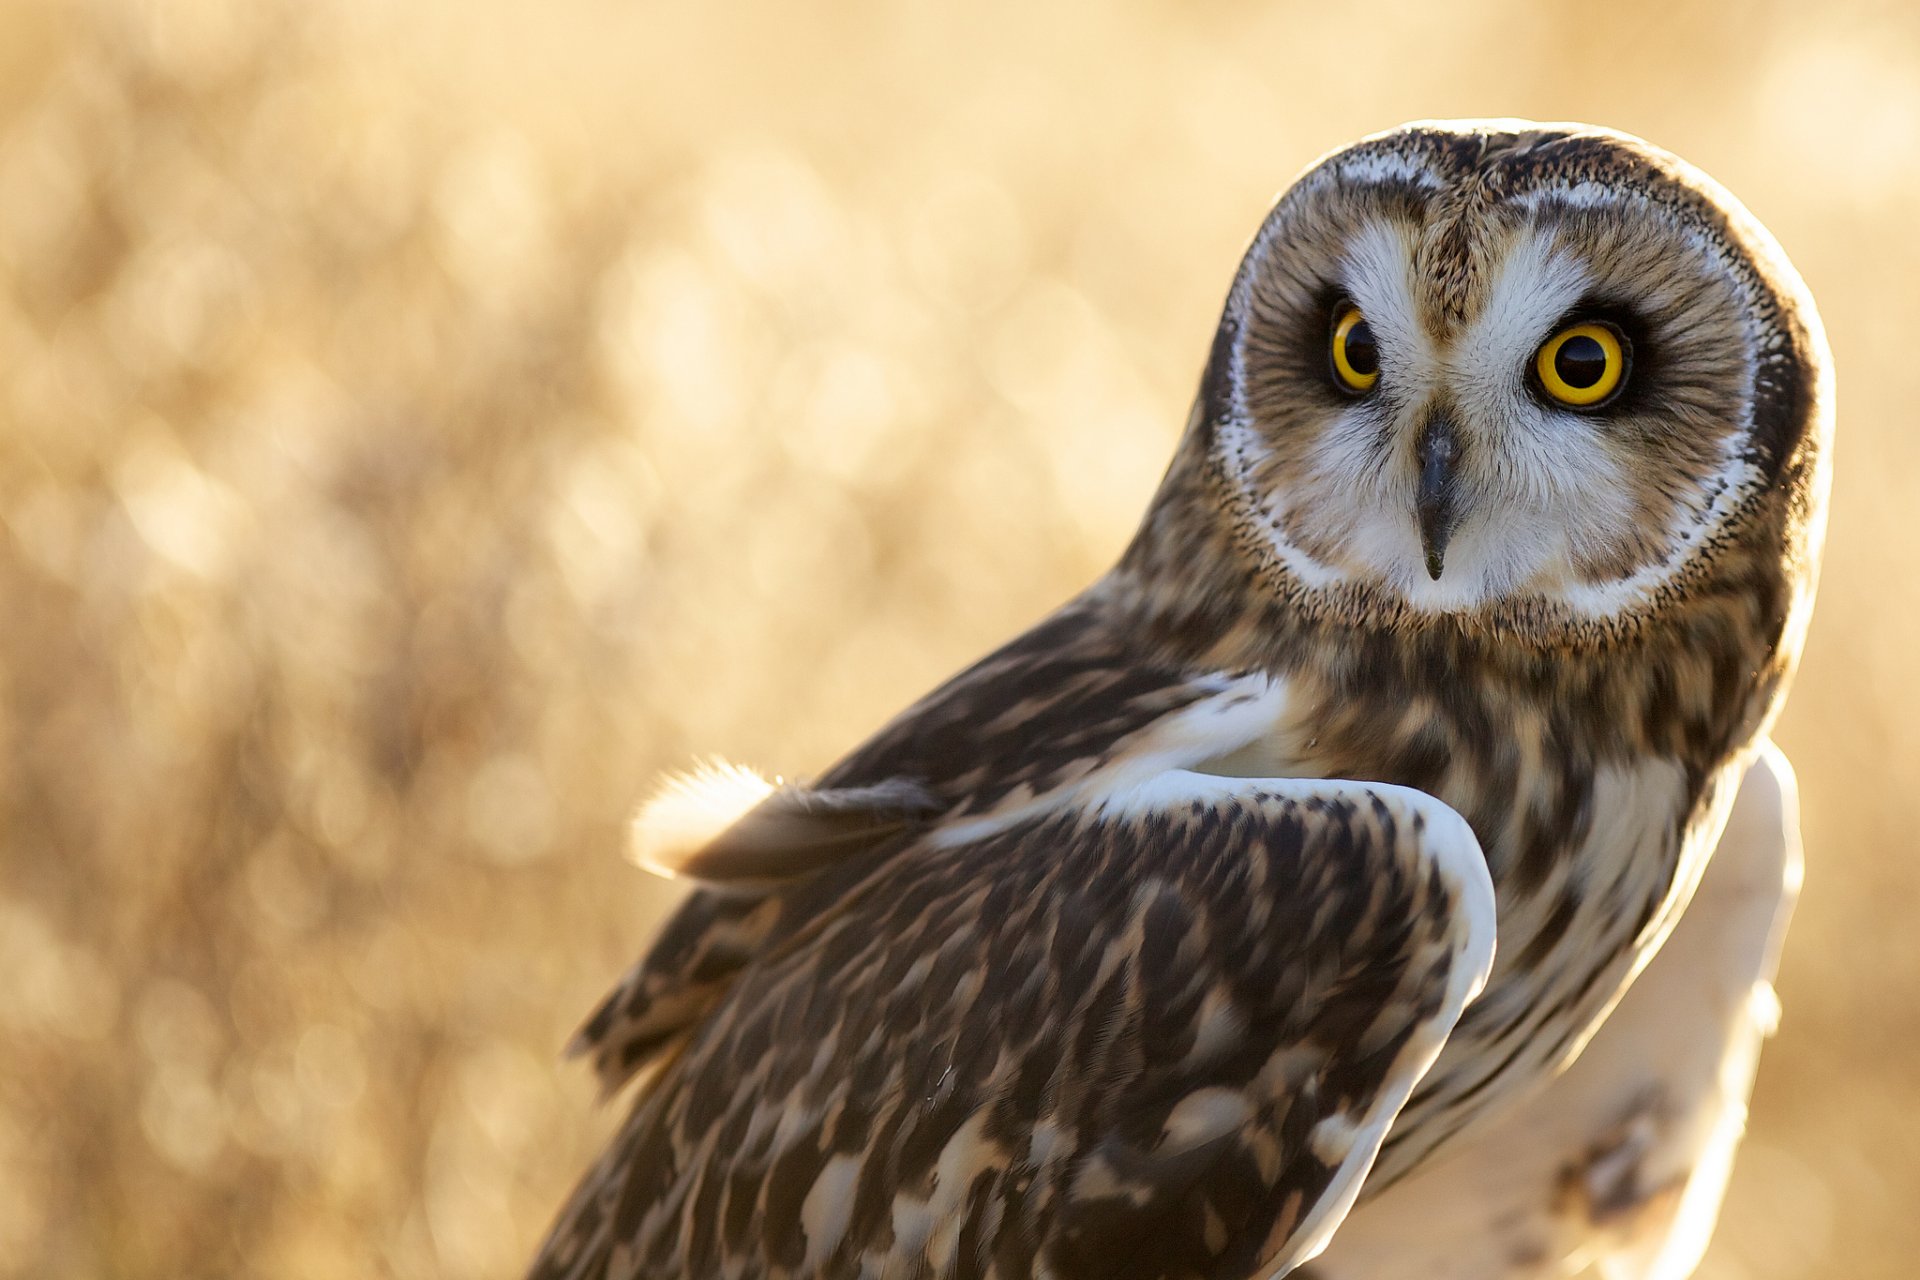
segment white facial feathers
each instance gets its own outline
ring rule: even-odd
[[[1340,234],[1325,276],[1364,314],[1378,346],[1380,379],[1370,393],[1289,410],[1278,423],[1271,407],[1249,407],[1245,398],[1261,372],[1244,364],[1261,356],[1241,349],[1233,381],[1240,412],[1218,426],[1228,465],[1279,560],[1310,590],[1348,583],[1375,584],[1422,612],[1461,612],[1498,600],[1531,595],[1590,616],[1614,614],[1649,598],[1717,524],[1748,482],[1731,432],[1712,475],[1667,475],[1633,447],[1634,433],[1661,430],[1643,418],[1624,431],[1609,415],[1560,407],[1541,394],[1533,367],[1542,345],[1608,281],[1619,292],[1618,268],[1588,257],[1603,252],[1527,202],[1518,222],[1477,227],[1479,281],[1464,315],[1441,316],[1423,266],[1423,228],[1392,210],[1368,209]],[[1416,441],[1434,415],[1445,415],[1459,435],[1460,455],[1454,478],[1458,515],[1439,578],[1431,577],[1415,508],[1420,475]],[[1715,256],[1681,229],[1663,232],[1679,263],[1672,278],[1646,277],[1645,307],[1675,314],[1710,303],[1696,297],[1677,308],[1670,291],[1697,279]],[[1591,183],[1575,189],[1580,217],[1656,219],[1659,211],[1636,195],[1615,193],[1604,203]],[[1263,233],[1249,258],[1249,274],[1297,248]],[[1670,515],[1647,519],[1649,488],[1670,502]],[[1734,425],[1747,408],[1730,402],[1721,421]]]
[[[1608,555],[1634,518],[1627,477],[1599,418],[1549,406],[1529,391],[1529,370],[1539,349],[1587,292],[1592,281],[1586,266],[1565,251],[1556,251],[1548,232],[1531,227],[1518,233],[1493,278],[1487,305],[1465,328],[1444,359],[1446,388],[1457,408],[1461,426],[1482,455],[1467,457],[1462,476],[1468,510],[1448,568],[1458,569],[1467,588],[1487,597],[1522,587],[1561,594],[1577,584],[1576,562]]]

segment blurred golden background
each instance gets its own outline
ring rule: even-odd
[[[1410,117],[1491,114],[1590,119],[1646,135],[1715,173],[1774,228],[1820,298],[1840,364],[1841,446],[1826,585],[1802,679],[1780,734],[1804,781],[1810,880],[1783,972],[1784,1026],[1763,1067],[1751,1131],[1707,1277],[1911,1277],[1920,1248],[1920,876],[1903,801],[1920,762],[1920,687],[1912,679],[1920,382],[1920,20],[1910,4],[1434,4],[742,5],[625,1],[9,0],[0,18],[0,1274],[23,1277],[510,1277],[613,1118],[557,1047],[642,943],[669,895],[621,859],[623,821],[656,774],[710,752],[805,776],[916,694],[1097,575],[1119,550],[1172,448],[1238,251],[1289,176],[1327,148]]]

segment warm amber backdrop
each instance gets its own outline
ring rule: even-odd
[[[629,0],[10,0],[0,14],[0,1274],[28,1277],[509,1277],[610,1119],[554,1052],[663,909],[663,889],[620,860],[622,821],[657,772],[712,752],[804,775],[925,687],[1095,576],[1120,547],[1176,436],[1238,248],[1289,175],[1328,147],[1413,116],[1503,114],[1598,120],[1649,136],[1713,171],[1774,228],[1821,298],[1840,366],[1842,436],[1826,586],[1799,690],[1780,733],[1804,781],[1811,878],[1782,980],[1786,1011],[1708,1274],[1716,1280],[1911,1277],[1920,1247],[1920,962],[1910,810],[1920,753],[1920,687],[1912,680],[1920,386],[1920,33],[1911,4],[1441,3],[802,4]]]

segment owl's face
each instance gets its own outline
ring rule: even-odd
[[[1491,605],[1575,618],[1611,618],[1646,606],[1705,554],[1745,504],[1772,483],[1829,401],[1823,338],[1803,286],[1767,233],[1704,175],[1632,138],[1582,127],[1493,122],[1411,126],[1337,152],[1309,171],[1280,201],[1254,240],[1231,293],[1202,403],[1215,467],[1231,486],[1241,522],[1306,593],[1385,601],[1414,614],[1468,614]]]

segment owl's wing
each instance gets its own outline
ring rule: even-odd
[[[1269,723],[1244,725],[1241,738],[1207,745],[1216,728],[1187,733],[1196,750],[1171,756],[1153,740],[1189,709],[1210,727],[1232,719],[1209,708],[1273,696],[1267,680],[1220,673],[1193,674],[1157,666],[1136,651],[1137,639],[1093,599],[1069,604],[935,690],[823,776],[818,786],[776,788],[744,770],[716,765],[673,783],[646,806],[636,824],[636,851],[649,866],[696,882],[650,948],[586,1021],[568,1051],[590,1059],[607,1094],[669,1056],[755,959],[822,912],[935,821],[976,818],[1015,796],[1049,794],[1081,782],[1104,762],[1145,754],[1184,764],[1239,745]]]
[[[1281,1274],[1319,1251],[1352,1204],[1390,1124],[1490,971],[1495,901],[1482,854],[1466,822],[1430,795],[1367,783],[1228,778],[1170,769],[1124,792],[958,837],[939,825],[909,838],[789,936],[763,947],[640,1100],[622,1132],[576,1193],[535,1265],[535,1276],[856,1275],[1126,1277]]]

